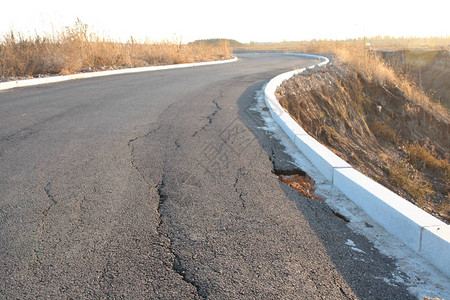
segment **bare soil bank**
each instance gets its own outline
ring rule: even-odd
[[[449,181],[450,177],[449,150],[450,142],[449,135],[450,119],[447,112],[444,116],[425,109],[409,100],[397,87],[367,79],[364,75],[336,61],[325,67],[303,73],[284,82],[277,92],[277,97],[281,104],[307,132],[361,172],[444,221],[450,223]]]

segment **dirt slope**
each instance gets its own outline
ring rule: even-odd
[[[333,63],[326,67],[306,72],[287,81],[277,91],[278,100],[290,113],[306,131],[360,171],[427,211],[448,223],[450,222],[449,183],[450,174],[449,155],[449,113],[438,116],[432,112],[426,111],[405,97],[398,88],[366,79],[363,75],[342,64]]]

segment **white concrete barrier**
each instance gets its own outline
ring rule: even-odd
[[[351,168],[351,166],[346,162],[312,137],[308,135],[308,136],[300,135],[302,136],[297,136],[294,143],[297,147],[313,164],[325,177],[328,180],[332,183],[334,182],[334,170],[344,168]]]
[[[19,80],[0,83],[0,90],[7,90],[12,88],[38,85],[51,83],[55,83],[65,81],[78,79],[82,79],[114,75],[156,71],[164,70],[185,68],[203,66],[228,63],[236,61],[238,57],[234,57],[233,59],[217,61],[181,64],[157,66],[130,68],[115,70],[94,72],[80,73],[62,76],[54,76],[42,78],[36,78],[23,80]]]
[[[450,277],[450,226],[422,210],[408,201],[354,169],[346,162],[305,132],[298,124],[281,106],[275,96],[276,89],[285,80],[304,71],[306,68],[280,74],[269,81],[264,91],[266,103],[272,116],[298,148],[317,168],[329,181],[389,232],[398,238],[409,247],[415,251],[447,276]],[[282,54],[302,56],[318,59],[322,62],[308,68],[325,65],[329,62],[327,58],[313,55],[301,54]]]
[[[388,231],[396,236],[403,242],[450,277],[450,229],[448,225],[381,185],[352,168],[346,169],[336,169],[335,171],[333,184],[338,188],[351,200],[365,211],[377,222],[381,225]]]
[[[450,271],[449,273],[450,265],[450,226],[443,224],[441,225],[423,227],[422,230],[421,241],[419,253],[426,259],[442,271],[450,278]]]

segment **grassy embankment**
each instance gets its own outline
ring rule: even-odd
[[[332,55],[334,58],[331,66],[304,74],[286,82],[277,95],[281,103],[307,132],[319,140],[359,170],[427,211],[450,223],[449,183],[450,179],[449,146],[449,133],[450,117],[447,109],[434,99],[432,94],[425,92],[404,69],[397,69],[390,65],[375,51],[360,41],[292,43],[247,46],[247,50],[258,49],[262,50],[307,52]],[[438,39],[440,52],[445,43]],[[435,41],[420,40],[423,45]],[[391,43],[389,48],[402,48]],[[383,48],[380,42],[376,47]],[[413,43],[403,42],[404,45]]]
[[[430,97],[442,104],[448,109],[450,109],[450,52],[450,48],[446,50],[442,49],[438,50],[416,49],[405,49],[381,53],[384,60],[399,73],[407,77],[412,82],[416,83],[417,86],[427,92]]]
[[[3,36],[3,42],[0,38],[0,78],[5,80],[11,77],[31,77],[43,74],[69,74],[84,71],[92,71],[113,68],[136,67],[153,65],[174,64],[218,60],[231,58],[231,49],[226,41],[219,40],[215,43],[200,43],[183,44],[179,42],[169,42],[169,41],[153,43],[148,42],[140,43],[132,39],[126,43],[120,43],[108,38],[104,38],[89,32],[87,25],[78,21],[73,27],[68,27],[63,31],[43,36],[25,37],[19,33],[11,32]]]
[[[418,38],[414,37],[406,38],[380,37],[352,39],[341,41],[316,40],[310,41],[299,41],[275,43],[252,43],[244,45],[234,45],[234,51],[295,52],[323,54],[330,54],[338,57],[353,67],[364,67],[364,72],[394,78],[387,73],[395,72],[397,84],[401,78],[405,89],[410,93],[418,93],[423,94],[422,90],[426,93],[429,99],[441,103],[450,109],[450,85],[447,84],[450,79],[450,69],[448,65],[450,61],[450,36],[443,37]],[[392,52],[379,53],[387,50]],[[416,87],[409,88],[412,84]],[[386,70],[386,64],[390,69]],[[379,65],[381,61],[383,66]]]

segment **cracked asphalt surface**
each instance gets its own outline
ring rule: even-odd
[[[114,76],[9,90],[0,93],[0,298],[76,298],[231,299],[404,299],[413,298],[402,284],[389,284],[381,279],[406,274],[395,274],[395,261],[380,254],[367,239],[349,230],[344,221],[334,215],[326,204],[303,197],[277,179],[272,170],[293,168],[289,157],[275,137],[260,128],[264,124],[258,112],[251,109],[255,103],[255,93],[272,77],[282,72],[313,64],[314,60],[297,57],[269,55],[241,55],[238,62],[222,65]],[[344,242],[353,240],[365,254],[352,251]]]

